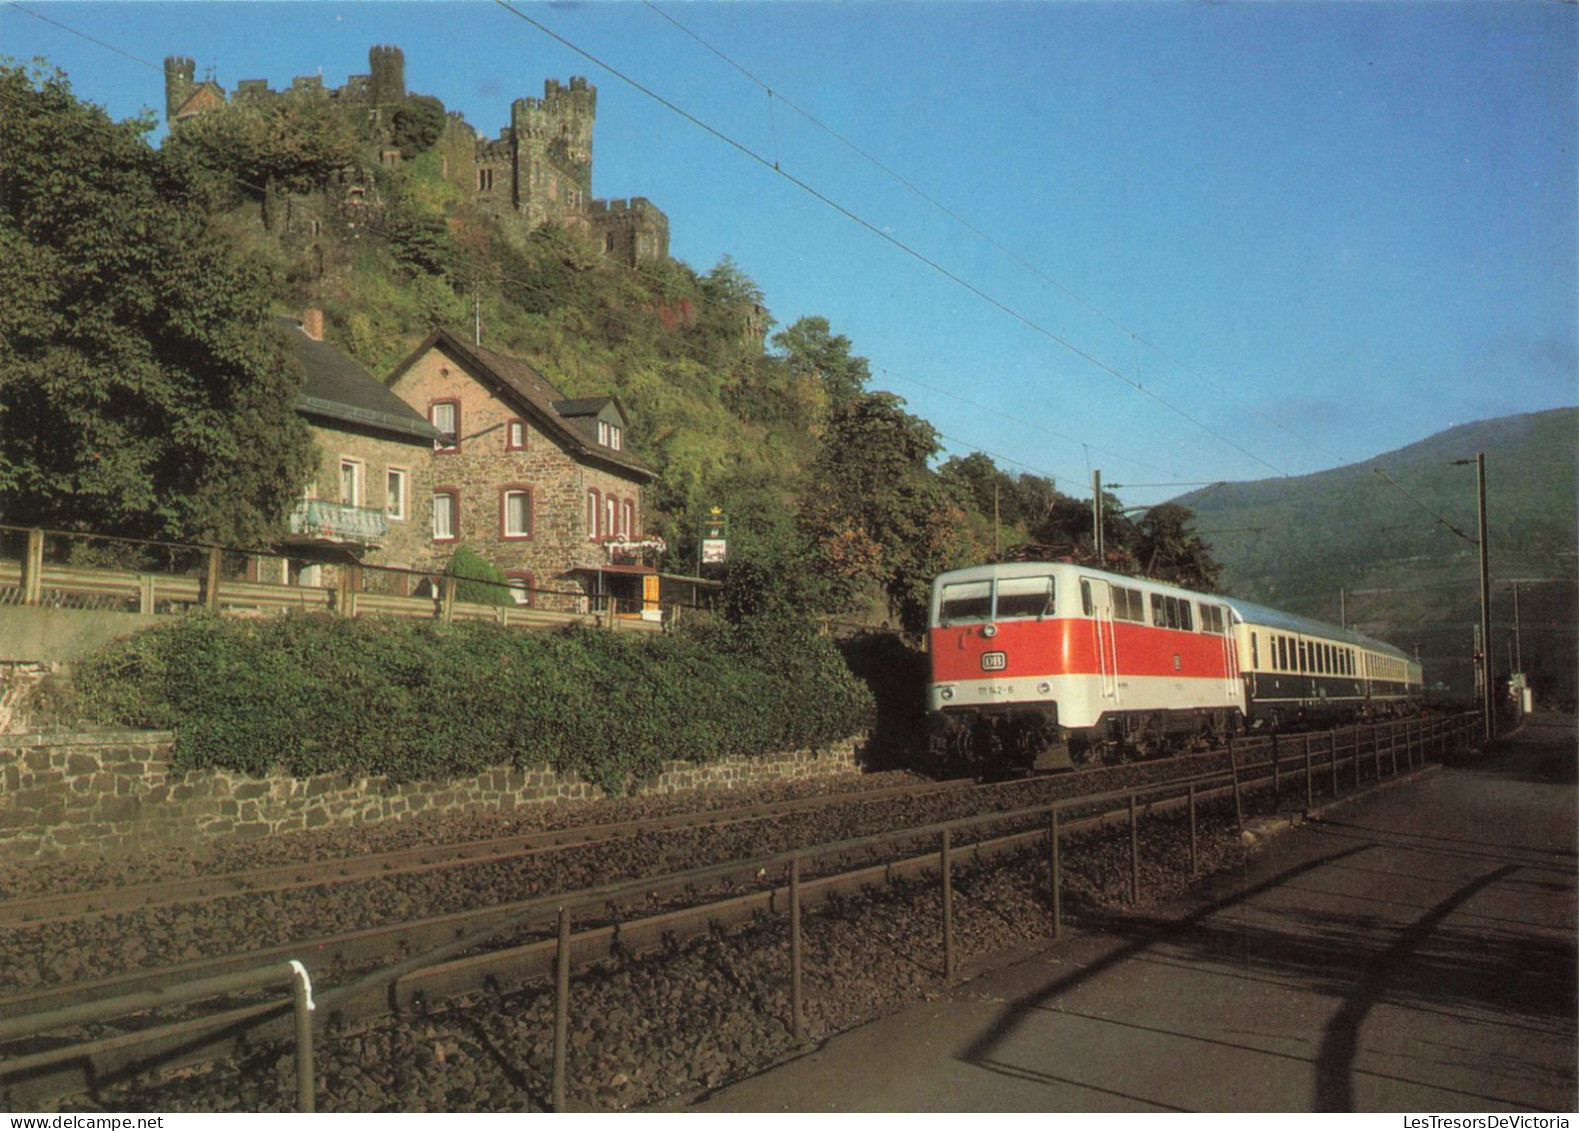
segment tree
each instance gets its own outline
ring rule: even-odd
[[[273,541],[310,471],[311,437],[293,407],[303,377],[270,322],[262,273],[239,263],[209,224],[190,168],[147,145],[147,118],[114,124],[100,108],[77,101],[63,76],[0,65],[0,358],[0,508],[6,522],[143,537],[174,537],[250,547]]]
[[[1215,592],[1223,567],[1212,558],[1209,545],[1191,529],[1195,516],[1191,509],[1172,503],[1164,503],[1150,509],[1137,525],[1135,553],[1146,576],[1170,582],[1187,588],[1208,592]]]
[[[429,95],[414,94],[407,97],[395,111],[392,117],[392,143],[400,148],[403,158],[410,159],[430,149],[443,133],[446,122],[445,108],[441,100]]]
[[[798,375],[813,377],[825,387],[830,403],[836,407],[862,394],[870,378],[868,359],[850,354],[851,342],[845,335],[832,335],[828,320],[820,315],[802,318],[773,336],[772,342],[782,353],[791,370]]]
[[[918,630],[924,624],[929,587],[937,573],[964,563],[972,549],[963,531],[964,513],[926,463],[938,449],[936,431],[923,420],[902,410],[902,401],[890,393],[856,395],[833,409],[821,454],[814,465],[801,516],[802,529],[812,545],[814,565],[848,602],[864,583],[877,583],[905,627]]]
[[[307,193],[323,188],[332,176],[359,163],[360,142],[346,118],[323,100],[289,95],[258,105],[234,105],[179,123],[161,149],[168,159],[206,172],[221,192],[267,203],[268,194],[280,192]]]

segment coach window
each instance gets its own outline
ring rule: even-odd
[[[1280,635],[1277,638],[1277,656],[1276,665],[1279,670],[1284,671],[1289,670],[1288,637]]]
[[[1253,670],[1258,669],[1260,664],[1258,646],[1258,638],[1255,632],[1250,632],[1251,654],[1251,667]]]
[[[1088,617],[1093,615],[1094,608],[1090,582],[1082,578],[1080,585],[1083,614]]]
[[[1193,603],[1185,599],[1173,599],[1178,609],[1177,623],[1176,627],[1184,631],[1194,631],[1193,618]]]
[[[1165,598],[1160,594],[1151,594],[1151,601],[1152,623],[1155,627],[1166,627],[1167,621],[1165,609]]]

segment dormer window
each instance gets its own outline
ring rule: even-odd
[[[621,427],[610,422],[601,420],[598,423],[598,439],[600,444],[616,451],[622,450],[622,431]]]

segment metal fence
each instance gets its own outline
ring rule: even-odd
[[[320,995],[316,1017],[350,1020],[463,991],[549,981],[554,985],[554,1050],[551,1105],[565,1111],[569,1079],[568,1039],[573,970],[619,951],[634,952],[702,925],[743,923],[770,914],[788,918],[791,1034],[797,1044],[805,1038],[803,918],[809,900],[853,893],[894,879],[936,875],[941,888],[938,940],[943,978],[950,983],[958,977],[954,875],[961,858],[986,859],[1005,852],[1044,851],[1048,863],[1049,932],[1056,939],[1063,930],[1063,874],[1069,836],[1107,826],[1128,827],[1129,900],[1141,901],[1141,845],[1147,819],[1172,812],[1188,815],[1190,874],[1199,868],[1198,822],[1202,805],[1232,799],[1237,828],[1244,832],[1246,794],[1269,791],[1276,809],[1290,793],[1304,810],[1388,780],[1471,747],[1481,734],[1478,714],[1395,721],[1334,732],[1252,739],[1231,749],[1228,768],[1096,795],[1049,801],[1020,809],[985,813],[574,892],[544,896],[516,905],[491,923]],[[702,890],[706,885],[753,885],[758,890],[656,916],[625,918],[620,908],[642,906],[654,895]],[[501,936],[552,925],[551,936],[507,949],[471,954]],[[191,1031],[180,1028],[174,1047],[192,1050]],[[872,863],[883,851],[915,851],[921,853]],[[0,1061],[0,1078],[16,1071],[18,1060]],[[18,1018],[22,1025],[54,1021],[54,1017]],[[576,933],[576,918],[598,922]],[[153,1033],[116,1040],[157,1039]],[[243,1027],[241,1016],[232,1014],[233,1028]]]

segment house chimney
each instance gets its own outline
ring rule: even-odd
[[[324,316],[322,310],[317,308],[307,308],[303,313],[301,321],[302,331],[310,338],[316,341],[322,341],[324,336]]]

